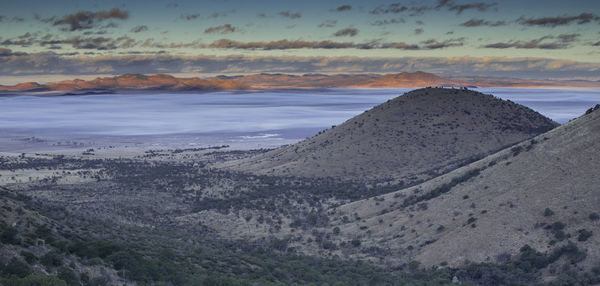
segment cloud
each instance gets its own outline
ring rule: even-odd
[[[173,2],[166,4],[165,7],[168,8],[178,8],[179,6],[179,4],[174,2]]]
[[[463,11],[467,10],[474,9],[481,12],[484,12],[493,7],[498,5],[496,2],[489,3],[481,2],[475,2],[463,4],[457,4],[451,0],[438,0],[438,4],[435,8],[445,8],[451,11],[456,11],[457,14],[461,14]]]
[[[278,13],[279,15],[287,18],[294,19],[301,18],[302,14],[298,12],[286,11],[282,11]]]
[[[441,49],[451,47],[463,46],[465,38],[455,38],[441,41],[432,39],[424,41],[419,44],[412,44],[401,42],[384,42],[376,41],[360,43],[350,42],[319,41],[285,40],[266,42],[242,42],[226,39],[222,39],[214,42],[208,45],[197,43],[193,46],[197,48],[212,48],[235,49],[273,50],[298,49],[386,49],[419,50],[426,50]]]
[[[141,26],[137,26],[131,29],[130,31],[134,33],[138,33],[141,32],[149,30],[147,29],[149,28],[145,25],[139,25]]]
[[[582,34],[576,33],[572,33],[574,34],[561,34],[556,37],[560,40],[559,41],[566,43],[576,42],[581,35]]]
[[[381,26],[385,25],[396,24],[405,23],[405,20],[402,18],[391,18],[393,19],[377,20],[371,23],[370,24],[374,26]]]
[[[15,17],[10,18],[10,21],[13,22],[24,22],[25,20],[25,18],[21,17],[13,16]],[[2,22],[6,19],[9,19],[6,16],[0,15],[0,22]]]
[[[197,13],[195,14],[181,14],[180,18],[190,21],[190,20],[194,20],[200,17],[201,15]]]
[[[346,29],[342,29],[334,33],[333,36],[338,37],[348,36],[353,37],[357,35],[359,31],[358,29],[354,28],[344,28]]]
[[[248,56],[242,55],[220,56],[201,55],[193,56],[179,56],[160,53],[154,54],[138,54],[115,56],[69,56],[49,52],[45,53],[0,56],[0,76],[26,75],[30,76],[60,74],[100,74],[148,73],[181,73],[200,70],[207,74],[232,74],[274,72],[305,73],[343,73],[348,72],[379,73],[412,72],[421,70],[447,76],[468,75],[485,75],[489,76],[531,78],[581,77],[600,77],[600,63],[585,63],[573,61],[538,58],[472,57],[310,57],[284,56]],[[1,50],[0,54],[11,53]]]
[[[386,5],[381,5],[369,11],[372,14],[392,14],[407,13],[411,16],[421,15],[428,11],[445,9],[449,11],[453,11],[460,15],[464,11],[473,9],[482,12],[484,12],[498,4],[495,2],[490,3],[480,2],[475,2],[462,4],[458,4],[451,0],[438,0],[436,6],[417,5],[418,2],[413,2],[407,5],[399,2]]]
[[[0,57],[17,56],[23,56],[28,54],[26,53],[18,52],[14,52],[10,49],[0,47]]]
[[[204,33],[210,34],[213,33],[223,34],[232,33],[238,30],[238,29],[230,24],[226,24],[218,26],[208,28],[204,30]]]
[[[298,40],[294,41],[286,40],[282,40],[267,42],[241,42],[225,39],[221,39],[210,44],[206,47],[213,48],[223,48],[246,49],[280,50],[289,49],[317,48],[324,49],[356,48],[358,45],[354,43],[346,42],[318,41],[302,41]]]
[[[26,33],[18,36],[12,39],[7,39],[1,42],[0,43],[1,45],[6,46],[12,46],[10,45],[16,46],[27,47],[36,44],[36,37],[32,34],[29,32]]]
[[[213,12],[209,17],[209,18],[213,18],[226,17],[230,14],[228,13],[234,13],[237,11],[233,10],[229,10],[231,11],[225,11]]]
[[[261,18],[266,18],[269,16],[265,13],[263,12],[256,15],[258,16],[256,17]]]
[[[414,30],[415,35],[418,35],[423,33],[424,31],[423,29],[419,28],[418,28]]]
[[[391,13],[396,14],[405,12],[415,8],[414,6],[412,7],[407,6],[401,3],[393,3],[391,4],[385,5],[381,5],[369,11],[369,13],[374,14],[387,14]]]
[[[51,49],[60,49],[60,45],[69,45],[73,48],[77,49],[92,50],[90,49],[99,50],[114,50],[120,48],[126,49],[137,46],[139,42],[127,36],[121,36],[116,38],[102,37],[91,37],[77,36],[66,38],[58,38],[55,36],[49,34],[39,39],[35,39],[36,44]]]
[[[350,5],[341,5],[336,8],[331,10],[331,11],[338,12],[348,11],[352,10],[352,6]]]
[[[591,45],[594,46],[600,46],[600,41],[597,42]]]
[[[450,47],[454,47],[463,46],[465,38],[461,37],[462,38],[457,38],[449,39],[442,41],[441,42],[435,39],[431,39],[424,41],[421,42],[422,46],[421,48],[424,49],[441,49]]]
[[[105,20],[112,19],[123,20],[128,19],[129,15],[128,11],[121,10],[117,8],[114,8],[108,11],[100,11],[96,12],[88,11],[80,11],[74,14],[70,14],[66,15],[59,19],[54,21],[53,24],[55,26],[68,26],[65,30],[73,31],[86,29],[90,29],[96,27],[101,22]]]
[[[494,27],[506,25],[506,21],[494,21],[496,22],[489,21],[482,19],[471,19],[459,25],[466,27],[472,27],[487,26]]]
[[[318,27],[320,28],[324,28],[324,27],[328,28],[335,27],[337,23],[337,20],[325,20],[325,21],[319,24]]]
[[[589,13],[582,13],[575,16],[563,16],[549,17],[531,18],[527,18],[521,17],[516,21],[523,25],[529,26],[533,26],[552,27],[553,28],[558,26],[569,25],[573,23],[579,24],[579,25],[588,23],[592,21],[600,21],[600,17],[597,15]]]
[[[497,42],[492,44],[484,45],[483,48],[489,48],[504,49],[508,48],[527,49],[565,49],[570,47],[570,43],[577,41],[581,34],[562,34],[557,36],[547,35],[534,40],[526,41]],[[550,42],[548,40],[554,40]]]
[[[418,25],[424,25],[424,22],[420,20],[417,20],[415,23]]]

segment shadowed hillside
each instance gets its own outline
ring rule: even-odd
[[[411,183],[432,178],[506,147],[554,128],[556,123],[532,110],[523,106],[474,91],[454,89],[426,88],[412,91],[380,105],[337,126],[296,144],[278,149],[258,156],[229,164],[234,169],[259,173],[289,176],[322,177],[330,176],[345,179],[396,179]]]

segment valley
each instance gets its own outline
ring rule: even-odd
[[[274,149],[234,150],[219,147],[148,150],[96,150],[57,152],[0,153],[0,173],[2,226],[1,272],[16,271],[18,262],[30,271],[21,276],[51,274],[66,282],[92,285],[289,285],[323,284],[336,285],[449,285],[459,280],[463,285],[529,285],[537,283],[564,284],[571,280],[584,285],[600,282],[600,235],[598,190],[600,108],[592,108],[580,117],[561,125],[526,107],[474,91],[458,89],[426,88],[412,91],[373,108],[341,124],[295,144]]]

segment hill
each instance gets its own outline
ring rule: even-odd
[[[400,180],[409,184],[435,177],[506,147],[554,128],[557,124],[534,111],[523,106],[474,91],[454,89],[425,88],[412,91],[373,108],[333,128],[298,143],[250,158],[228,163],[230,168],[261,174],[312,177],[334,177],[344,179]]]
[[[528,267],[534,269],[543,269],[550,265],[544,275],[549,279],[554,276],[552,270],[560,272],[569,267],[576,272],[597,266],[600,261],[600,251],[597,247],[600,243],[600,184],[598,152],[600,148],[600,110],[596,110],[555,129],[444,175],[416,186],[373,198],[354,202],[335,208],[337,218],[331,218],[333,228],[336,224],[343,239],[359,239],[364,248],[374,247],[382,249],[382,253],[398,253],[397,257],[421,262],[424,266],[459,266],[471,262],[505,263],[525,259],[535,259]],[[349,222],[343,216],[360,219]]]

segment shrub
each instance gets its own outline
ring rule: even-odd
[[[16,236],[18,232],[17,229],[11,226],[1,223],[0,226],[0,242],[7,244],[18,244],[19,242],[18,238]]]
[[[361,241],[357,239],[354,239],[350,241],[350,244],[354,247],[359,247],[361,245]]]
[[[97,258],[95,257],[105,258],[110,255],[122,249],[120,245],[108,241],[98,240],[93,240],[89,241],[76,242],[68,246],[68,251],[80,257],[87,258]]]
[[[334,235],[338,235],[340,232],[340,228],[336,226],[336,227],[333,228],[332,232]]]
[[[32,253],[28,251],[21,251],[21,253],[20,253],[24,258],[27,263],[31,264],[36,261],[38,260],[37,256],[36,256]]]
[[[579,235],[578,236],[578,241],[582,241],[582,242],[587,240],[588,238],[592,236],[592,231],[589,231],[585,229],[582,229],[578,231]]]
[[[551,209],[547,208],[544,211],[544,216],[546,217],[554,215],[554,213]]]
[[[57,277],[64,281],[65,281],[68,286],[78,286],[80,285],[79,280],[75,273],[70,269],[66,267],[59,267]]]
[[[589,215],[589,219],[593,221],[600,220],[600,215],[597,213],[594,212]]]
[[[419,266],[420,266],[420,262],[415,260],[413,260],[409,262],[408,266],[411,271],[415,271],[418,270]]]
[[[55,276],[40,275],[36,274],[33,274],[21,279],[11,279],[4,285],[33,286],[68,286],[64,281],[60,279]]]
[[[54,251],[51,251],[47,253],[40,257],[40,262],[45,266],[48,268],[53,267],[57,267],[62,265],[62,258],[58,252]]]
[[[555,222],[551,224],[546,226],[544,229],[549,230],[555,237],[558,241],[561,241],[568,237],[567,236],[567,234],[562,230],[564,229],[566,225],[564,223],[560,222]]]
[[[8,276],[16,276],[21,278],[25,277],[31,273],[31,271],[30,267],[26,264],[22,262],[15,257],[13,257],[5,267],[3,272]]]

